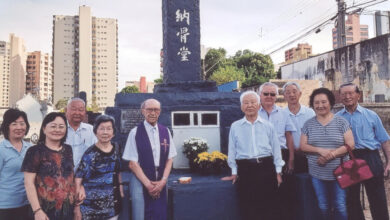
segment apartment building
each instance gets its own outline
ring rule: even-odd
[[[0,107],[14,107],[17,101],[24,97],[25,91],[26,64],[26,49],[24,45],[24,40],[12,33],[9,36],[9,41],[0,41]]]
[[[92,16],[90,7],[86,6],[79,6],[79,15],[74,16],[58,15],[53,15],[53,61],[54,83],[54,103],[56,103],[61,99],[69,99],[78,95],[82,91],[86,93],[87,105],[97,104],[100,109],[114,105],[114,101],[118,86],[118,29],[117,20],[112,18],[100,18]]]
[[[361,25],[360,22],[360,18],[359,14],[347,14],[347,19],[345,23],[346,43],[346,45],[350,45],[364,40],[367,40],[369,36],[368,33],[368,25]],[[337,38],[338,32],[336,27],[332,29],[333,45],[333,49],[335,49],[339,47],[337,42]]]
[[[300,60],[305,59],[311,56],[312,54],[312,47],[311,45],[307,43],[302,43],[304,44],[298,44],[297,47],[295,47],[285,51],[285,62],[288,63],[295,62]]]
[[[29,93],[39,100],[44,101],[51,102],[53,95],[53,74],[50,55],[47,53],[43,53],[40,51],[36,51],[28,53],[26,66],[27,70],[26,81],[26,93]]]

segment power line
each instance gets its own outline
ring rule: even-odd
[[[309,27],[304,30],[308,30],[307,31],[285,44],[284,44],[276,49],[267,54],[268,55],[270,55],[278,51],[295,42],[310,34],[318,29],[323,27],[327,25],[333,20],[336,18],[337,18],[337,14],[332,17],[328,19],[320,24],[313,28]],[[372,0],[357,4],[353,6],[347,7],[346,10],[348,9],[355,8],[359,6],[366,5],[365,6],[361,8],[361,10],[368,7],[388,1],[389,0],[383,0],[378,2],[377,0]],[[291,39],[291,38],[297,35],[298,34],[295,34],[286,39]],[[368,3],[372,3],[374,4],[367,5],[365,4],[370,4]],[[277,44],[279,44],[281,43],[286,40],[284,40],[281,42]]]

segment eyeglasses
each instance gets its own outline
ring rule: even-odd
[[[145,108],[146,112],[150,113],[154,112],[158,113],[162,110],[158,108],[146,108],[146,110]]]
[[[270,93],[264,92],[263,95],[266,96],[272,96],[273,97],[277,95],[274,93]]]

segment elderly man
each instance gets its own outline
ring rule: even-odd
[[[311,118],[315,116],[315,112],[312,109],[300,104],[299,101],[302,94],[301,89],[298,83],[294,82],[287,82],[283,87],[283,93],[284,97],[288,104],[283,110],[289,117],[295,126],[296,130],[291,132],[292,134],[295,152],[294,157],[294,173],[307,173],[308,169],[307,159],[304,154],[298,151],[300,142],[301,133],[301,129],[306,121]]]
[[[294,146],[292,134],[296,129],[289,116],[280,107],[275,105],[278,93],[278,86],[270,82],[266,82],[260,86],[259,91],[261,104],[261,108],[259,111],[259,116],[263,119],[270,122],[274,127],[277,133],[279,139],[280,147],[282,150],[282,159],[288,162],[283,169],[283,182],[278,190],[277,197],[277,201],[280,210],[274,218],[284,220],[292,219],[294,215],[293,213],[294,197],[295,193],[294,180],[292,174],[294,170]]]
[[[66,141],[65,143],[72,147],[75,170],[77,168],[82,156],[88,147],[92,146],[97,140],[93,132],[93,126],[89,124],[83,122],[86,114],[86,108],[85,103],[82,99],[78,98],[71,98],[68,102],[65,112],[68,124],[68,131]]]
[[[384,185],[384,176],[389,177],[390,167],[390,138],[384,127],[380,118],[376,113],[359,105],[358,101],[360,98],[360,91],[357,85],[350,83],[340,85],[340,97],[345,107],[336,114],[348,120],[352,128],[355,144],[354,156],[366,160],[370,168],[374,175],[374,177],[363,182],[370,205],[371,215],[374,220],[388,220],[389,216],[386,195]],[[365,220],[360,201],[359,191],[362,184],[358,184],[350,187],[347,196],[348,217],[352,220]],[[382,147],[387,162],[384,168],[378,151]]]
[[[247,220],[271,219],[274,211],[274,200],[278,185],[282,182],[281,172],[284,162],[281,157],[281,153],[280,146],[277,134],[273,127],[270,123],[258,116],[258,111],[260,108],[260,100],[258,95],[252,91],[247,91],[240,96],[241,108],[246,117],[234,122],[231,126],[229,135],[228,156],[228,163],[232,171],[232,176],[224,177],[223,180],[232,180],[234,184],[237,181],[237,189],[241,218]]]
[[[163,220],[167,219],[167,192],[166,185],[172,166],[173,158],[177,153],[169,130],[161,124],[157,123],[161,110],[161,103],[155,99],[148,99],[141,104],[141,112],[146,120],[130,131],[123,155],[123,159],[130,161],[129,166],[139,183],[134,183],[135,178],[131,179],[131,194],[132,202],[133,220]]]
[[[74,169],[76,170],[85,151],[88,148],[98,141],[93,132],[93,126],[83,122],[86,115],[86,106],[84,100],[77,98],[71,98],[68,102],[65,112],[68,124],[68,129],[66,141],[65,143],[71,146],[73,153]],[[74,216],[75,214],[74,220],[81,220],[81,214],[79,206],[76,206]]]

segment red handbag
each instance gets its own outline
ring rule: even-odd
[[[371,178],[373,177],[373,175],[370,169],[365,160],[361,159],[356,159],[350,147],[351,146],[345,145],[347,149],[351,159],[345,162],[343,162],[342,156],[341,159],[341,164],[335,169],[333,173],[336,178],[337,182],[339,183],[340,187],[344,189],[350,186]]]

